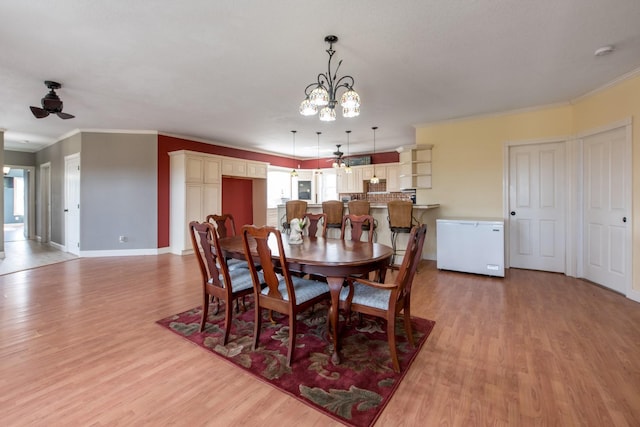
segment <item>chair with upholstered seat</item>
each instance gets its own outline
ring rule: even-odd
[[[393,251],[393,256],[391,261],[391,265],[395,265],[395,260],[399,251],[397,248],[397,240],[399,233],[410,233],[414,224],[413,213],[413,203],[409,201],[396,200],[387,202],[389,227],[391,232],[391,240]]]
[[[309,223],[307,229],[307,235],[311,237],[326,237],[326,214],[322,213],[315,214],[313,213],[306,213],[303,217],[308,219]],[[320,227],[320,236],[317,236]]]
[[[248,269],[241,269],[229,270],[224,257],[220,256],[221,252],[220,244],[214,226],[208,222],[200,223],[192,220],[189,225],[192,246],[200,269],[202,279],[203,301],[202,316],[200,326],[200,331],[204,330],[210,303],[210,298],[214,300],[215,308],[214,314],[218,312],[220,301],[224,301],[225,315],[225,330],[223,345],[227,344],[230,332],[232,313],[232,302],[253,292],[253,282],[252,277]]]
[[[289,319],[289,338],[287,362],[290,367],[293,357],[297,331],[297,314],[324,300],[329,300],[329,289],[326,283],[316,281],[294,276],[290,273],[283,245],[280,231],[273,227],[258,227],[251,225],[245,225],[242,229],[243,244],[246,257],[249,262],[250,271],[252,276],[255,301],[255,325],[253,350],[257,348],[259,341],[261,329],[263,309],[272,310],[287,315]],[[277,260],[274,264],[271,250],[268,241],[271,236],[275,237],[278,248]],[[262,276],[258,272],[256,266],[258,260],[262,268]]]
[[[340,230],[342,225],[342,221],[344,212],[344,206],[343,202],[336,200],[330,200],[322,203],[322,210],[327,216],[325,223],[325,230],[333,229]],[[325,231],[325,235],[327,234]]]
[[[348,206],[349,214],[358,215],[371,215],[370,208],[370,202],[367,200],[353,200],[348,202]],[[370,241],[376,240],[376,235],[377,223],[375,219],[371,221],[367,221],[363,226],[363,230],[373,234],[373,239],[370,239]]]
[[[410,315],[410,300],[412,284],[418,264],[421,258],[427,228],[424,224],[412,228],[409,238],[405,256],[393,283],[380,283],[361,278],[352,277],[346,280],[349,286],[340,291],[340,308],[346,311],[347,319],[355,312],[383,318],[387,320],[387,332],[389,348],[394,370],[400,373],[400,367],[397,353],[395,332],[396,318],[402,311],[404,316],[404,329],[410,344],[415,347]]]
[[[282,219],[282,231],[288,233],[290,232],[290,223],[292,219],[297,218],[302,218],[307,210],[307,202],[302,200],[291,200],[286,202],[285,207],[285,214]]]
[[[350,225],[350,240],[355,241],[361,241],[363,233],[366,230],[365,225],[373,223],[373,217],[370,215],[362,215],[346,214],[343,218],[341,229],[341,239],[345,239],[346,237],[347,224]],[[373,241],[373,236],[372,232],[367,234],[368,238],[367,241],[372,244]]]
[[[231,213],[221,214],[222,215],[211,214],[206,217],[206,222],[214,224],[217,234],[219,238],[224,238],[236,235],[236,228],[234,219]],[[231,258],[227,258],[227,267],[231,270],[238,268],[248,268],[247,262],[244,260],[235,259]]]

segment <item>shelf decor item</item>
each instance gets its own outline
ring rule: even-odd
[[[302,244],[303,240],[303,230],[308,226],[309,222],[308,217],[302,218],[295,218],[290,221],[290,229],[291,227],[289,238],[289,244]]]

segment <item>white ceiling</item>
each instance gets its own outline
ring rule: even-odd
[[[330,156],[337,143],[346,144],[345,130],[351,130],[351,153],[372,152],[372,126],[377,125],[376,151],[390,151],[401,145],[415,144],[415,125],[470,116],[570,101],[640,68],[640,0],[395,0],[327,0],[320,2],[293,0],[192,0],[187,2],[163,0],[107,1],[58,0],[0,1],[0,128],[5,128],[5,149],[35,152],[77,129],[155,130],[231,146],[287,155],[292,155],[291,129],[297,130],[296,156],[316,157],[317,131],[322,131],[320,156]],[[321,72],[326,72],[328,57],[324,37],[330,33],[339,36],[335,58],[343,60],[339,75],[351,74],[362,100],[361,116],[327,123],[297,113],[304,89]],[[64,121],[55,116],[36,120],[28,109],[30,105],[40,106],[40,99],[48,92],[42,81],[51,79],[64,85],[57,93],[64,102],[64,111],[77,117]],[[594,57],[597,47],[615,45],[614,54]]]

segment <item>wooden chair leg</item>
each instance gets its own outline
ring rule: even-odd
[[[408,303],[403,310],[404,312],[404,320],[405,332],[407,336],[407,338],[409,342],[412,347],[415,347],[415,342],[413,334],[411,321],[410,310]]]
[[[391,318],[387,319],[387,327],[388,341],[389,349],[393,365],[394,371],[399,373],[400,369],[398,357],[397,353],[395,331],[395,314]]]
[[[287,360],[287,365],[290,366],[292,362],[294,349],[295,349],[295,345],[297,330],[297,325],[296,316],[294,313],[290,313],[289,320],[289,346]]]
[[[208,313],[209,305],[209,297],[210,296],[205,293],[203,301],[203,307],[201,320],[200,329],[200,333],[204,330]]]
[[[231,304],[228,304],[228,309],[225,309],[225,332],[223,340],[223,345],[226,345],[228,342],[231,326],[232,320],[232,309]]]
[[[253,349],[254,351],[256,350],[258,345],[261,328],[262,309],[256,304],[255,311],[254,337]]]

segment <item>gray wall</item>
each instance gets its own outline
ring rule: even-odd
[[[157,249],[157,134],[88,133],[82,133],[81,175],[81,222],[80,245],[81,251],[137,249]],[[127,242],[119,243],[119,236],[126,236]]]
[[[4,165],[21,166],[36,166],[36,154],[32,153],[15,151],[8,151],[8,150],[4,152]]]

